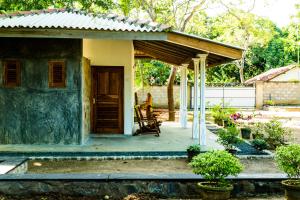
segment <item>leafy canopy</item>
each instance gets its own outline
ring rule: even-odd
[[[279,168],[287,174],[289,178],[295,178],[299,179],[300,177],[300,145],[298,144],[293,144],[291,145],[278,147],[276,150],[275,155],[275,160]]]
[[[192,167],[194,173],[202,176],[209,181],[214,181],[218,182],[225,183],[225,178],[230,175],[236,176],[243,170],[243,166],[240,162],[238,158],[235,157],[226,151],[222,150],[217,150],[219,151],[213,151],[200,154],[192,159],[192,162],[188,164]]]

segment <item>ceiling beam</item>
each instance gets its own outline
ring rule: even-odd
[[[168,34],[167,32],[167,41],[176,44],[181,45],[209,53],[210,54],[214,54],[232,59],[241,59],[242,55],[242,50],[237,48],[231,47],[226,46],[221,44],[215,43],[211,41],[206,40],[202,40],[194,37],[191,37],[181,34],[169,32]]]

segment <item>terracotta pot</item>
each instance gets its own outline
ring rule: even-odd
[[[285,190],[285,194],[286,200],[299,200],[300,198],[300,180],[286,180],[282,181],[282,183],[283,187],[284,185]]]
[[[187,151],[188,161],[188,162],[192,161],[193,157],[194,157],[200,154],[200,152],[196,151]]]
[[[226,200],[230,198],[230,194],[233,189],[233,185],[223,186],[218,187],[216,183],[206,182],[201,182],[197,184],[200,188],[202,197],[203,200]]]

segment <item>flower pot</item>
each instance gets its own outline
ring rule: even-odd
[[[197,151],[187,151],[188,161],[189,163],[193,158],[194,157],[196,156],[201,153]]]
[[[287,200],[299,200],[300,198],[300,180],[286,180],[282,181],[282,183],[283,187],[284,185],[285,191],[285,196]]]
[[[233,189],[233,186],[231,185],[223,186],[219,186],[215,183],[209,182],[202,182],[198,183],[198,185],[200,187],[202,198],[204,200],[226,200],[230,198],[230,194]]]
[[[226,151],[233,155],[236,155],[237,154],[237,150],[235,149],[226,149]]]
[[[241,134],[243,139],[250,139],[251,133],[251,129],[247,128],[241,128]]]

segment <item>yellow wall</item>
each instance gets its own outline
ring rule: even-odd
[[[134,76],[134,68],[133,70],[134,62],[134,49],[132,41],[124,40],[101,40],[87,39],[83,39],[83,56],[87,58],[91,61],[91,65],[98,66],[124,66],[124,134],[131,135],[133,130],[134,117],[133,108],[134,102],[133,98]]]

